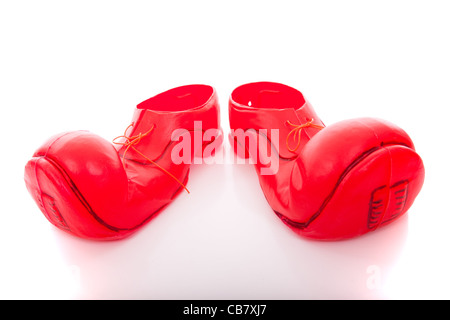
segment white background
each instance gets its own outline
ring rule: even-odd
[[[6,299],[450,299],[449,214],[449,172],[450,6],[446,0],[310,1],[110,1],[0,1],[0,121],[2,149],[0,172],[1,227],[0,298]],[[250,165],[222,164],[193,166],[188,184],[191,194],[183,193],[155,219],[126,240],[105,243],[81,240],[58,230],[46,220],[27,192],[23,180],[24,166],[36,148],[53,134],[65,131],[85,129],[111,140],[122,133],[129,123],[136,104],[162,91],[184,84],[205,83],[217,88],[222,108],[222,127],[228,133],[227,99],[233,88],[244,83],[262,80],[281,82],[301,90],[326,124],[354,117],[379,117],[397,124],[409,133],[425,163],[426,177],[424,187],[406,217],[378,231],[356,239],[340,242],[317,242],[304,239],[291,232],[271,211],[259,187],[255,170]],[[229,156],[229,145],[226,140],[224,154]]]

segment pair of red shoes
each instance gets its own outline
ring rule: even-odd
[[[283,84],[268,82],[244,84],[234,90],[229,98],[230,140],[236,153],[252,159],[257,169],[261,187],[269,204],[282,221],[301,235],[314,239],[331,240],[351,238],[374,230],[398,218],[409,209],[420,190],[424,180],[424,168],[411,140],[403,130],[388,122],[369,118],[348,120],[326,127],[299,91]],[[100,240],[120,239],[130,235],[150,220],[183,190],[188,179],[190,163],[194,155],[220,145],[223,141],[219,118],[219,104],[216,89],[206,85],[189,85],[168,90],[137,105],[132,122],[123,135],[110,142],[87,131],[68,132],[53,137],[37,150],[25,167],[25,181],[28,190],[48,220],[57,227],[79,237]],[[193,143],[191,137],[197,134],[203,135],[202,143]],[[189,148],[180,148],[182,142]]]

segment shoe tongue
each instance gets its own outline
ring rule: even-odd
[[[318,131],[317,126],[323,126],[323,124],[317,116],[311,106],[304,97],[302,93],[294,88],[280,83],[268,82],[256,82],[243,85],[235,89],[232,93],[229,100],[230,112],[230,123],[232,129],[240,128],[244,130],[252,129],[259,130],[267,130],[266,134],[262,133],[262,135],[267,135],[275,147],[277,147],[280,156],[284,158],[291,158],[296,157],[304,144]],[[288,147],[287,140],[293,138],[298,140],[294,141],[296,147],[294,152],[288,151],[293,148]],[[273,140],[271,130],[278,130],[273,135]],[[317,128],[305,126],[315,124]],[[300,144],[297,143],[300,136]]]
[[[149,134],[144,137],[137,143],[133,147],[150,159],[155,161],[163,155],[175,141],[171,140],[172,135],[176,129],[185,130],[192,130],[194,119],[193,115],[186,112],[162,112],[146,109],[136,109],[132,120],[133,126],[130,126],[124,136],[131,138],[139,136],[139,134],[143,135],[151,130]],[[135,161],[146,162],[140,154],[129,148],[126,157]],[[125,145],[119,150],[119,154],[123,154],[127,146]]]
[[[167,162],[170,157],[173,146],[177,144],[182,134],[184,138],[188,132],[196,131],[194,139],[199,137],[198,131],[206,131],[213,128],[217,133],[220,127],[219,106],[217,95],[213,87],[206,85],[188,85],[171,89],[148,99],[138,104],[133,115],[132,122],[118,143],[122,147],[116,147],[121,156],[126,150],[126,158],[138,161],[143,161],[144,156],[152,161],[156,161],[163,157]],[[202,147],[202,140],[199,145],[195,144],[190,147]],[[184,146],[188,142],[183,140]]]
[[[304,144],[312,138],[319,130],[315,128],[303,128],[300,133],[301,137],[301,143],[298,149],[294,152],[289,151],[286,141],[290,133],[296,127],[286,124],[289,122],[295,125],[304,125],[313,120],[312,123],[317,125],[324,126],[322,122],[318,117],[309,103],[306,100],[305,104],[296,109],[292,108],[254,108],[250,106],[234,105],[230,110],[230,118],[232,122],[232,129],[236,129],[240,128],[244,130],[250,129],[254,129],[267,136],[278,151],[280,157],[289,159],[297,156]],[[292,133],[290,138],[292,140]]]
[[[172,148],[180,142],[189,143],[189,140],[182,140],[181,135],[188,139],[190,138],[191,147],[201,147],[202,141],[196,141],[202,139],[203,135],[206,131],[211,130],[218,132],[220,126],[218,112],[219,112],[217,98],[215,95],[206,104],[198,107],[194,107],[187,110],[171,111],[162,111],[136,108],[132,120],[133,125],[128,128],[121,142],[126,142],[127,139],[139,137],[139,135],[145,135],[140,140],[136,138],[136,143],[126,151],[126,158],[141,162],[145,161],[140,153],[144,154],[148,158],[154,161],[167,156],[170,160]],[[128,146],[125,143],[118,151],[122,156]],[[185,137],[189,131],[190,137]],[[137,149],[139,153],[132,149]],[[192,150],[193,153],[198,150]]]

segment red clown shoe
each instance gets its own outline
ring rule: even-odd
[[[173,161],[174,151],[179,140],[192,142],[190,135],[200,126],[201,130],[213,130],[217,134],[204,143],[188,143],[192,150],[183,150],[191,159],[208,145],[221,143],[222,137],[219,127],[219,104],[215,89],[205,85],[189,85],[172,89],[155,96],[137,105],[132,122],[123,135],[110,142],[89,132],[79,131],[64,133],[53,137],[37,150],[25,167],[25,181],[28,190],[48,220],[57,227],[81,238],[104,240],[121,239],[133,233],[149,221],[184,189],[188,179],[190,163],[185,161]],[[178,132],[178,137],[173,137],[173,132]]]
[[[232,92],[229,102],[229,117],[231,128],[230,140],[236,153],[248,158],[255,164],[262,190],[269,204],[282,221],[298,233],[309,238],[324,240],[336,240],[352,238],[386,225],[402,216],[412,205],[423,184],[424,178],[424,167],[421,159],[415,151],[412,141],[402,129],[386,121],[368,118],[348,120],[326,127],[299,91],[283,84],[268,82],[260,82],[242,85]]]

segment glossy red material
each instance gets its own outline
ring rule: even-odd
[[[321,240],[338,240],[352,238],[377,229],[397,219],[408,211],[422,187],[424,179],[424,166],[409,136],[397,126],[384,120],[369,118],[346,120],[326,127],[317,115],[310,104],[297,89],[281,84],[269,82],[258,82],[242,85],[233,91],[229,100],[230,140],[236,152],[251,159],[255,165],[262,190],[269,204],[282,221],[299,234],[309,238]],[[245,139],[239,138],[238,129],[245,131]],[[274,168],[268,168],[271,162],[280,164]],[[263,150],[272,150],[267,155]],[[259,146],[252,149],[251,145]]]
[[[101,240],[112,240],[121,239],[133,233],[149,221],[181,192],[188,179],[190,162],[174,163],[171,156],[178,140],[189,139],[195,128],[195,121],[200,122],[202,130],[216,129],[217,135],[208,141],[199,145],[191,144],[191,159],[205,148],[206,144],[221,143],[222,137],[220,127],[218,98],[214,88],[204,85],[189,85],[172,89],[155,96],[139,104],[136,109],[131,124],[123,135],[111,142],[87,131],[78,131],[59,134],[50,139],[35,152],[25,169],[25,180],[28,190],[40,209],[50,222],[59,228],[81,238]],[[179,138],[172,140],[172,134],[176,129],[181,129]]]

